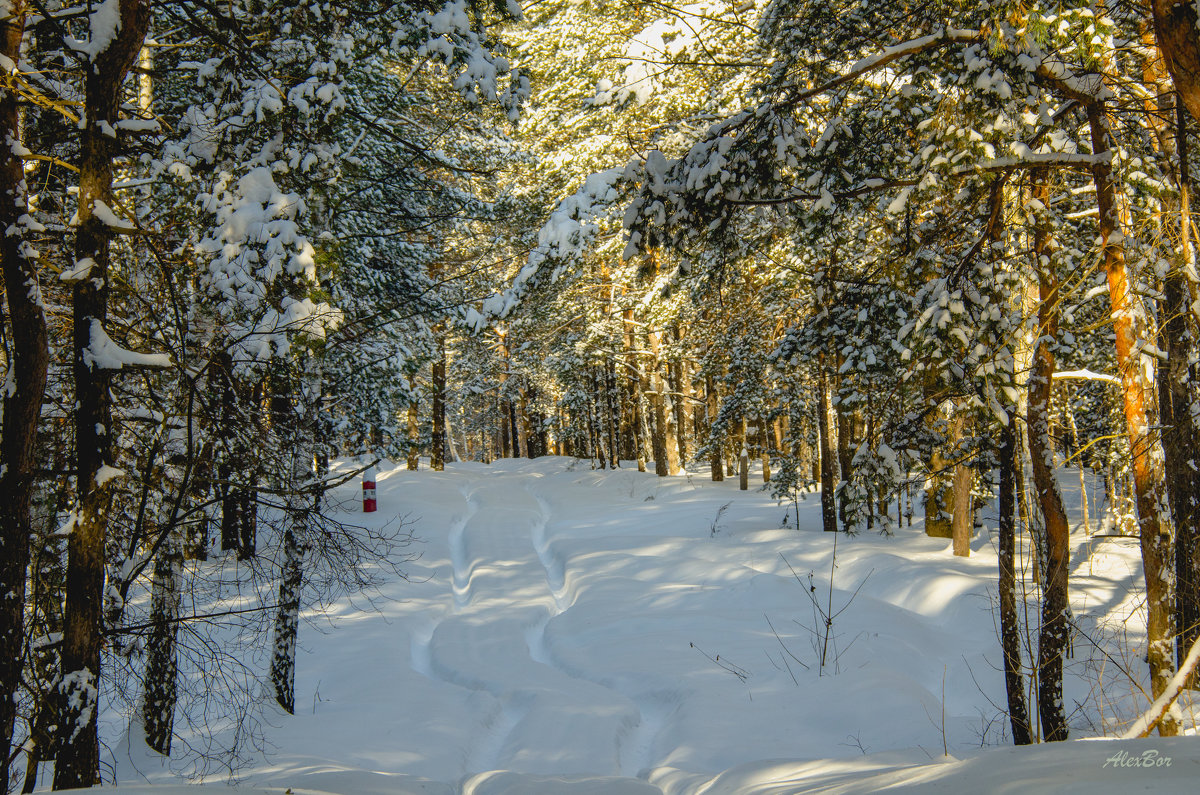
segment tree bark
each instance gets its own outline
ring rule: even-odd
[[[445,442],[445,427],[446,357],[444,330],[439,327],[434,329],[435,341],[435,358],[431,366],[431,405],[432,421],[430,459],[430,468],[435,471],[444,470]]]
[[[170,752],[177,693],[176,641],[181,593],[181,556],[176,544],[167,542],[156,561],[153,573],[151,613],[150,620],[153,624],[147,644],[147,656],[142,715],[143,728],[147,744],[162,755],[169,756]]]
[[[26,239],[28,229],[19,220],[29,212],[23,162],[14,150],[21,139],[19,97],[14,91],[0,91],[0,133],[14,145],[0,147],[0,228],[10,231],[0,239],[0,261],[12,343],[8,382],[3,398],[3,424],[0,439],[0,522],[0,753],[5,761],[13,756],[10,750],[16,718],[17,694],[21,681],[25,619],[26,574],[30,559],[31,509],[35,463],[35,446],[48,372],[47,327],[37,280],[36,262]],[[26,0],[13,0],[7,17],[0,21],[0,54],[15,64],[19,59],[27,12]],[[0,766],[0,780],[7,781],[7,763]]]
[[[659,334],[654,331],[648,331],[648,340],[651,357],[652,401],[655,423],[655,444],[656,474],[663,475],[677,474],[680,470],[678,439],[673,403],[668,391],[667,379],[663,375],[664,362],[661,357],[661,348]],[[659,465],[659,437],[661,437],[662,457],[662,466]]]
[[[819,445],[821,489],[821,506],[823,530],[827,532],[838,532],[838,511],[835,491],[838,480],[836,446],[832,440],[833,429],[830,417],[833,412],[832,401],[832,389],[828,375],[822,362],[820,373],[820,404],[818,409]]]
[[[74,527],[69,538],[61,685],[60,744],[53,782],[54,789],[92,786],[99,778],[97,721],[105,541],[113,471],[105,469],[111,456],[112,441],[110,375],[91,357],[91,341],[101,339],[107,314],[109,249],[114,231],[96,215],[96,201],[112,207],[113,158],[117,141],[104,132],[117,124],[122,82],[142,46],[151,13],[147,0],[119,0],[120,27],[107,48],[96,55],[85,79],[82,139],[79,176],[78,223],[75,247],[76,262],[92,259],[91,271],[73,284],[73,366],[76,388],[76,465],[79,499]]]
[[[717,418],[719,410],[719,396],[714,377],[706,375],[706,391],[708,418],[710,431],[709,436],[711,480],[715,482],[720,482],[724,480],[724,464],[722,458],[722,441],[713,438],[711,429]]]
[[[420,438],[419,429],[419,406],[416,394],[415,376],[410,374],[408,378],[409,400],[407,411],[407,449],[406,462],[408,470],[415,471],[419,469]]]
[[[1179,95],[1191,116],[1200,121],[1200,39],[1197,35],[1198,27],[1197,9],[1194,4],[1172,0],[1152,0],[1152,10],[1155,33],[1158,45]]]
[[[1039,282],[1038,338],[1029,383],[1027,418],[1034,483],[1044,521],[1045,536],[1042,618],[1038,649],[1038,697],[1043,736],[1046,741],[1066,740],[1068,736],[1062,689],[1063,663],[1069,632],[1068,578],[1069,526],[1058,485],[1053,472],[1053,449],[1049,426],[1049,410],[1055,361],[1051,346],[1056,342],[1059,318],[1059,284],[1050,259],[1051,245],[1048,233],[1040,220],[1034,232],[1033,251]],[[1044,174],[1038,177],[1034,198],[1046,206],[1050,203],[1048,185]]]
[[[1104,103],[1095,103],[1087,107],[1093,154],[1099,156],[1091,168],[1096,191],[1099,216],[1099,234],[1103,244],[1104,265],[1107,276],[1118,368],[1122,379],[1123,404],[1130,447],[1147,597],[1148,655],[1153,696],[1157,697],[1166,689],[1174,670],[1172,644],[1174,633],[1173,540],[1165,483],[1164,454],[1161,442],[1153,430],[1160,423],[1155,403],[1152,365],[1144,368],[1138,346],[1153,337],[1143,303],[1132,293],[1124,252],[1124,244],[1109,161],[1105,156],[1110,152],[1109,131],[1110,122]],[[1158,723],[1161,736],[1177,735],[1180,724],[1173,714]]]
[[[647,337],[650,354],[649,373],[643,376],[648,380],[643,383],[643,392],[649,395],[650,408],[653,420],[653,426],[651,430],[651,444],[655,467],[655,474],[661,477],[671,474],[668,458],[666,435],[666,412],[664,401],[662,378],[659,372],[658,349],[659,349],[657,332],[647,331]]]
[[[1180,666],[1200,631],[1200,472],[1195,467],[1200,435],[1200,408],[1191,365],[1197,354],[1196,324],[1190,309],[1196,276],[1196,268],[1191,242],[1190,201],[1190,180],[1185,112],[1181,103],[1175,101],[1176,121],[1174,136],[1180,191],[1178,208],[1179,228],[1178,258],[1163,282],[1163,296],[1160,302],[1160,349],[1166,353],[1166,376],[1158,388],[1167,481],[1175,530],[1176,616],[1176,661]]]
[[[1016,546],[1015,499],[1016,439],[1013,425],[1016,421],[1016,406],[1009,406],[1009,421],[1002,426],[999,452],[998,547],[1000,620],[1008,710],[1014,745],[1030,744],[1033,740],[1026,701],[1024,677],[1022,672],[1019,616],[1016,605],[1015,554]]]
[[[289,714],[294,714],[295,702],[294,684],[296,643],[298,634],[298,617],[303,568],[303,551],[292,525],[293,521],[289,519],[289,525],[284,534],[284,557],[278,594],[278,608],[275,621],[270,675],[277,703]]]

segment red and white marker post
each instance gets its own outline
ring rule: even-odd
[[[376,485],[377,472],[373,465],[363,472],[363,513],[377,512]]]

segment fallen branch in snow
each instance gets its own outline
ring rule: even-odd
[[[1200,637],[1193,643],[1184,661],[1161,695],[1157,698],[1140,718],[1122,735],[1120,739],[1134,739],[1148,736],[1161,719],[1167,714],[1186,685],[1188,679],[1200,660]]]

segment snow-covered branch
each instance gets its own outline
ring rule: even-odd
[[[979,31],[945,27],[940,32],[894,45],[854,63],[847,73],[814,88],[800,92],[791,99],[795,102],[801,102],[829,91],[902,58],[954,43],[968,44],[983,41],[983,34]]]
[[[1085,369],[1055,372],[1052,377],[1057,380],[1085,380],[1106,382],[1118,385],[1122,383],[1119,377],[1107,374],[1100,373]]]

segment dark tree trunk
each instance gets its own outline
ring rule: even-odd
[[[444,333],[440,328],[435,330],[436,344],[436,356],[431,367],[431,406],[432,420],[430,462],[430,469],[441,472],[444,468],[445,434],[446,423],[445,408],[446,376],[446,355]]]
[[[10,759],[22,665],[25,618],[26,574],[30,558],[31,506],[35,459],[35,444],[46,385],[48,361],[47,328],[37,281],[36,261],[27,255],[26,229],[19,219],[28,212],[23,161],[16,153],[16,144],[21,140],[19,98],[15,91],[0,91],[0,131],[13,145],[0,147],[0,229],[10,230],[0,240],[4,293],[10,320],[11,358],[8,362],[10,387],[3,395],[3,425],[0,440],[0,540],[0,747],[1,761]],[[0,53],[12,64],[18,62],[27,11],[26,0],[14,0],[0,26]],[[7,781],[8,764],[0,764],[0,781]]]
[[[1001,633],[1008,711],[1014,744],[1019,745],[1029,744],[1033,741],[1026,698],[1024,677],[1022,672],[1019,615],[1016,604],[1015,557],[1016,544],[1015,501],[1016,437],[1013,426],[1017,419],[1015,406],[1008,406],[1009,419],[1002,428],[1000,446],[998,453],[1000,466],[998,536],[999,593]]]
[[[415,375],[410,374],[408,378],[408,385],[410,397],[407,412],[407,452],[406,461],[408,470],[415,471],[419,469],[420,440],[419,427],[419,403],[416,397]]]
[[[852,472],[853,430],[853,418],[839,402],[834,411],[835,421],[832,430],[836,437],[836,452],[838,464],[838,484],[836,488],[838,499],[838,517],[843,529],[849,530],[848,517],[848,503],[847,486]]]
[[[605,383],[606,405],[610,468],[617,469],[621,457],[620,452],[620,413],[618,409],[617,376],[614,363],[610,361],[605,366]]]
[[[1042,618],[1038,649],[1038,697],[1043,736],[1046,741],[1067,740],[1068,732],[1062,692],[1063,663],[1068,641],[1068,579],[1069,525],[1053,470],[1053,452],[1049,424],[1049,410],[1055,361],[1051,347],[1057,339],[1059,316],[1059,284],[1050,259],[1051,243],[1040,219],[1034,233],[1033,253],[1039,280],[1038,342],[1029,381],[1027,421],[1034,482],[1044,521],[1045,537]],[[1048,207],[1049,192],[1045,176],[1040,175],[1034,197]]]
[[[1159,386],[1159,398],[1168,490],[1175,528],[1176,612],[1176,663],[1180,666],[1200,631],[1200,527],[1200,474],[1195,467],[1200,441],[1197,423],[1200,419],[1195,380],[1190,364],[1197,352],[1195,322],[1189,322],[1190,302],[1189,276],[1195,273],[1195,263],[1191,248],[1190,187],[1185,113],[1182,104],[1176,102],[1176,152],[1179,165],[1179,255],[1172,269],[1165,277],[1159,311],[1160,319],[1159,348],[1166,353],[1165,376]]]
[[[147,0],[119,0],[119,31],[105,50],[97,54],[86,76],[79,178],[78,225],[74,252],[77,263],[90,258],[93,264],[88,275],[73,283],[73,366],[76,389],[76,464],[79,498],[76,521],[69,538],[62,662],[61,707],[59,730],[60,743],[53,782],[54,789],[93,786],[99,777],[97,721],[105,541],[113,471],[105,469],[111,457],[112,440],[110,374],[91,357],[91,342],[104,336],[107,312],[109,249],[113,231],[95,212],[96,201],[112,207],[113,159],[117,140],[105,134],[104,126],[116,126],[122,83],[143,42],[151,11]]]
[[[661,356],[660,338],[657,332],[651,331],[647,334],[651,357],[652,401],[654,416],[654,439],[656,475],[663,476],[677,473],[680,469],[678,442],[674,416],[674,411],[667,381],[662,372],[664,365]]]
[[[820,402],[818,413],[822,524],[825,532],[838,532],[838,514],[835,490],[838,481],[836,451],[836,446],[832,439],[833,430],[830,418],[833,411],[831,389],[828,376],[822,364],[820,376]]]
[[[707,405],[710,433],[709,437],[710,455],[710,468],[712,481],[719,482],[724,480],[724,464],[722,458],[722,441],[712,437],[711,429],[716,421],[719,409],[719,396],[713,376],[706,376],[706,389]]]

